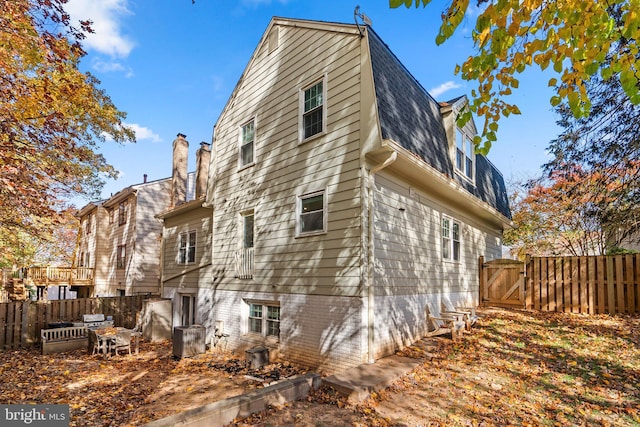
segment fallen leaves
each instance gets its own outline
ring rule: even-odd
[[[223,370],[217,369],[213,365],[224,366],[232,360],[228,354],[210,353],[180,360],[173,359],[171,342],[156,344],[142,343],[140,355],[120,356],[104,359],[100,356],[90,356],[84,349],[42,357],[38,349],[0,352],[0,403],[34,403],[69,404],[71,412],[70,426],[111,426],[140,425],[185,410],[237,395],[256,387],[256,381],[246,379],[241,375],[230,375]],[[280,379],[292,373],[305,372],[285,362],[271,365]],[[266,366],[262,371],[267,376],[270,371]]]

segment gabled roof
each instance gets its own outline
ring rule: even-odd
[[[488,159],[480,154],[476,154],[476,180],[475,185],[454,172],[453,161],[449,154],[449,147],[443,120],[440,110],[441,105],[426,91],[404,66],[375,32],[369,26],[368,35],[379,118],[383,138],[395,141],[408,151],[418,156],[434,169],[462,185],[467,191],[488,204],[510,220],[511,218],[506,189],[502,175]],[[458,97],[449,102],[454,104],[460,101],[462,97]]]

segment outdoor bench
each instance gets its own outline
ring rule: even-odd
[[[75,326],[71,327],[48,329],[42,329],[41,333],[42,355],[73,350],[80,348],[88,348],[89,340],[87,326]]]

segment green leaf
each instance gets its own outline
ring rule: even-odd
[[[604,80],[608,80],[613,74],[613,70],[609,67],[605,67],[601,69],[601,75]]]
[[[563,68],[563,66],[562,61],[558,60],[554,62],[554,71],[556,71],[558,73],[562,72]]]
[[[408,8],[412,5],[413,1],[414,0],[389,0],[389,6],[392,8],[396,8],[402,5],[404,5]]]
[[[585,71],[588,75],[592,75],[596,73],[598,71],[600,64],[597,62],[591,62],[585,67]]]
[[[554,107],[555,107],[561,103],[561,97],[556,95],[557,96],[552,96],[550,100],[550,104]]]
[[[489,152],[491,148],[492,144],[490,141],[485,141],[483,145],[481,146],[477,145],[476,151],[484,156],[488,155]]]

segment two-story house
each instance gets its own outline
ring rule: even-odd
[[[127,187],[105,200],[90,203],[80,209],[77,215],[80,221],[79,236],[76,254],[76,265],[94,268],[94,286],[84,288],[87,295],[78,295],[79,297],[145,294],[158,295],[160,291],[160,257],[162,242],[162,221],[155,216],[171,207],[180,205],[194,199],[195,173],[187,173],[188,141],[179,133],[173,144],[173,172],[171,177],[147,182],[146,174],[142,183],[132,185]]]
[[[200,277],[191,307],[195,304],[194,322],[207,325],[211,334],[214,324],[223,325],[231,348],[241,349],[261,344],[302,364],[333,370],[374,361],[422,337],[429,329],[426,312],[438,314],[442,306],[478,304],[478,258],[500,258],[502,232],[511,222],[503,177],[485,157],[475,153],[471,140],[476,132],[473,122],[458,129],[455,118],[466,106],[465,96],[441,104],[429,95],[369,26],[275,18],[270,23],[216,123],[205,206],[212,207],[211,275]]]

